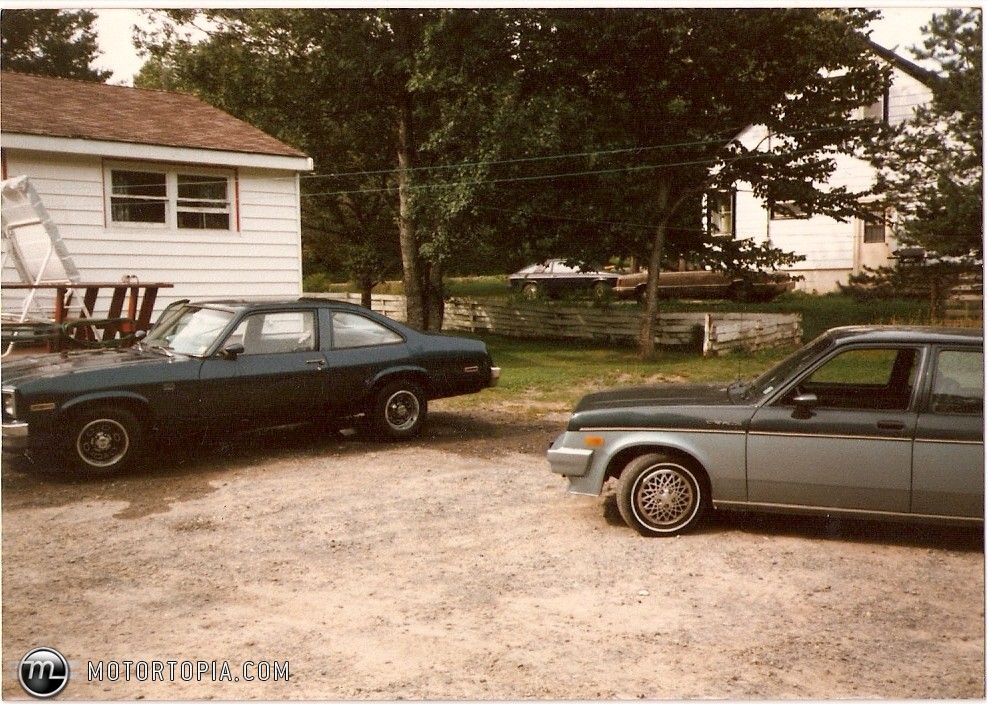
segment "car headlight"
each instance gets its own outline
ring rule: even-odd
[[[6,388],[2,390],[2,410],[4,418],[16,419],[16,396],[14,390]]]

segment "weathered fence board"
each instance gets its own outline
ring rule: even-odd
[[[446,301],[443,330],[498,334],[506,337],[590,340],[633,346],[637,341],[642,311],[638,305],[616,305],[601,307],[561,307],[538,305],[522,305],[508,301],[455,299]],[[709,356],[737,349],[751,351],[800,344],[802,332],[799,314],[744,313],[661,313],[658,319],[656,343],[661,346],[691,347]],[[395,295],[373,295],[371,309],[399,321],[405,322],[404,296]],[[309,294],[310,295],[360,303],[360,294]]]
[[[959,285],[955,286],[948,296],[945,307],[944,316],[948,324],[957,324],[967,322],[974,324],[983,324],[984,312],[983,281],[983,273],[965,276]]]

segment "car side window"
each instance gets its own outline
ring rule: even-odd
[[[826,362],[809,376],[803,379],[788,400],[797,393],[817,395],[819,408],[831,408],[865,410],[908,410],[915,384],[919,356],[916,348],[854,348],[838,354]]]
[[[332,316],[333,334],[333,348],[338,349],[395,344],[404,342],[404,337],[377,322],[358,314],[342,312],[334,312]]]
[[[227,344],[242,343],[245,349],[243,355],[252,355],[299,352],[308,352],[316,349],[317,341],[314,311],[278,311],[280,312],[257,313],[246,316],[227,340]]]
[[[937,356],[932,392],[931,411],[936,414],[951,415],[983,415],[984,399],[984,367],[983,352],[964,350],[941,350]]]

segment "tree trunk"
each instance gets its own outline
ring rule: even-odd
[[[670,215],[669,205],[670,185],[664,180],[659,180],[657,197],[659,216],[648,264],[648,275],[644,305],[644,309],[639,332],[639,355],[643,361],[652,361],[656,355],[655,337],[656,333],[656,321],[658,313],[658,282]]]
[[[369,310],[372,308],[372,290],[376,283],[372,278],[366,277],[362,277],[359,282],[359,286],[361,294],[361,305]]]
[[[397,129],[398,143],[399,238],[403,269],[403,281],[406,300],[406,315],[408,325],[419,330],[427,330],[427,313],[424,306],[419,248],[414,220],[411,213],[410,170],[413,166],[414,156],[412,129],[412,97],[406,92],[402,92],[400,100]]]
[[[442,273],[442,263],[434,262],[429,265],[429,276],[426,288],[425,305],[427,313],[427,331],[441,332],[443,322],[444,308],[444,297]]]

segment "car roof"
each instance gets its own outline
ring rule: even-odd
[[[938,326],[874,325],[868,326],[846,326],[829,329],[825,334],[830,337],[838,344],[852,344],[866,342],[887,343],[965,344],[970,345],[983,345],[984,331],[979,328],[969,328]]]
[[[330,306],[340,309],[348,309],[357,311],[370,312],[367,308],[351,302],[316,296],[303,296],[296,297],[266,297],[262,296],[196,300],[189,301],[187,305],[224,309],[232,311],[260,308],[294,307],[301,303]]]

